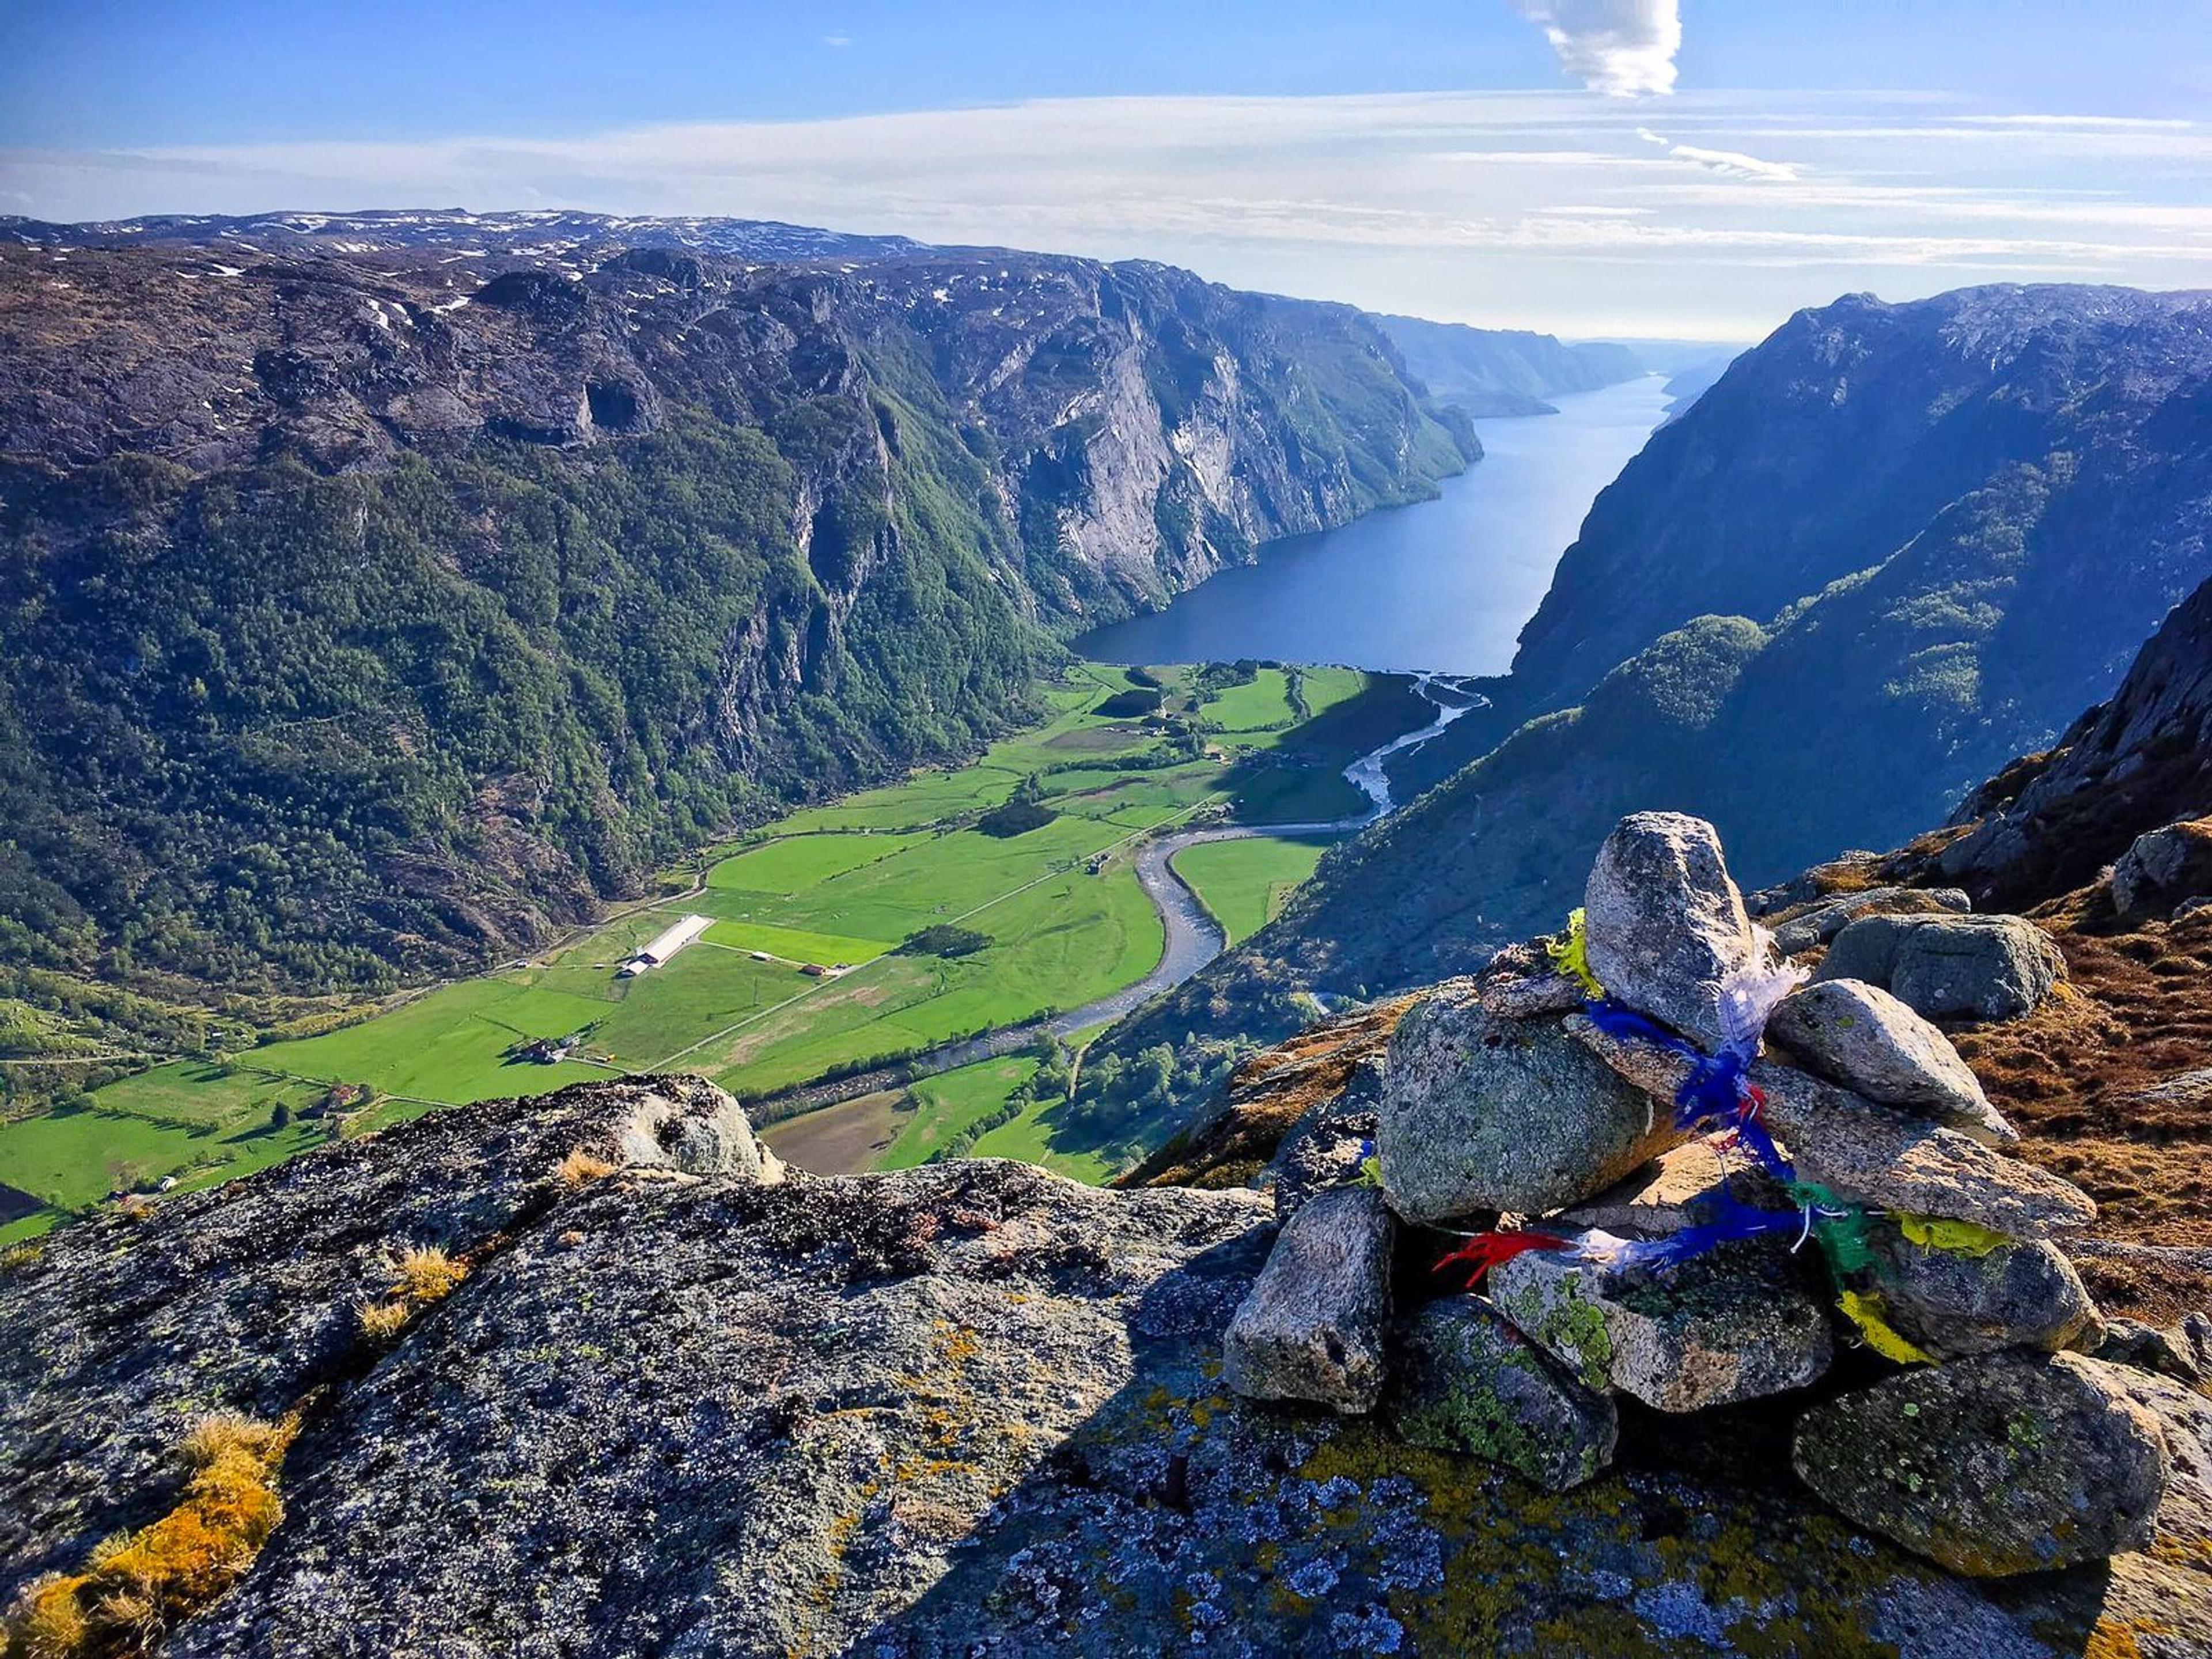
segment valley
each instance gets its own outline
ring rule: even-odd
[[[1041,690],[1049,717],[971,761],[792,814],[659,875],[653,896],[533,957],[393,1000],[371,1018],[219,1056],[173,1060],[0,1128],[0,1182],[35,1202],[0,1238],[32,1234],[121,1188],[213,1186],[331,1139],[350,1138],[448,1104],[545,1092],[578,1080],[675,1069],[696,1072],[793,1121],[769,1133],[799,1160],[851,1167],[917,1164],[1006,1104],[1058,1042],[1100,1028],[1263,924],[1316,864],[1327,836],[1358,827],[1382,804],[1343,775],[1355,760],[1456,713],[1414,695],[1414,682],[1348,669],[1214,665],[1134,671],[1079,663]],[[1053,1133],[1048,1099],[981,1138],[1093,1180],[1113,1172],[1125,1149]],[[622,965],[673,921],[707,918],[704,933],[667,961],[629,978]],[[932,1074],[914,1088],[868,1086],[885,1067]]]

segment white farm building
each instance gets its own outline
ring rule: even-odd
[[[689,914],[658,934],[623,963],[617,972],[617,978],[632,978],[653,967],[662,965],[704,933],[712,924],[712,917]]]

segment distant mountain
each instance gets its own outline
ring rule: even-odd
[[[2212,295],[2007,286],[1894,307],[1858,296],[1794,318],[1649,443],[1597,501],[1488,709],[1458,722],[1415,765],[1458,768],[1407,810],[1330,854],[1277,921],[1107,1039],[1086,1074],[1114,1054],[1278,1036],[1309,1018],[1310,994],[1373,994],[1468,969],[1500,943],[1556,924],[1575,903],[1597,842],[1624,811],[1672,807],[1715,820],[1740,874],[1764,884],[1848,847],[1897,845],[2019,754],[2047,746],[2085,704],[2106,696],[2174,602],[2212,575]]]
[[[124,221],[60,224],[0,215],[0,240],[52,247],[218,246],[231,243],[270,253],[362,253],[404,250],[448,249],[471,258],[495,254],[553,262],[620,249],[674,249],[783,264],[823,261],[854,262],[933,252],[931,246],[902,236],[856,235],[774,222],[708,217],[654,218],[552,210],[473,214],[462,210],[392,210],[339,213],[279,212],[245,216],[150,216]]]
[[[1549,398],[1595,390],[1642,376],[1647,371],[1630,349],[1602,342],[1568,346],[1550,335],[1518,331],[1497,331],[1385,314],[1375,319],[1400,350],[1411,371],[1423,380],[1435,397],[1477,417],[1512,416],[1556,413]]]
[[[1012,719],[1063,635],[1161,602],[1270,539],[1425,495],[1480,452],[1462,418],[1435,410],[1382,334],[1352,308],[1241,294],[1160,265],[933,249],[744,222],[393,212],[15,230],[0,246],[0,997],[68,998],[85,977],[251,992],[360,988],[462,969],[640,889],[657,860],[781,807],[968,750]]]

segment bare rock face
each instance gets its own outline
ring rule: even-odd
[[[1316,1402],[1350,1414],[1370,1411],[1385,1380],[1393,1220],[1378,1191],[1360,1186],[1322,1191],[1297,1209],[1283,1228],[1267,1264],[1231,1321],[1224,1338],[1224,1377],[1232,1389],[1249,1399]]]
[[[528,1103],[494,1102],[447,1109],[358,1141],[334,1143],[239,1183],[163,1201],[146,1218],[112,1214],[73,1227],[40,1248],[44,1259],[0,1293],[0,1606],[29,1573],[61,1565],[134,1517],[139,1494],[167,1483],[173,1447],[198,1412],[227,1407],[274,1419],[363,1353],[359,1308],[386,1297],[399,1252],[434,1248],[466,1264],[475,1254],[603,1185],[684,1181],[678,1158],[719,1164],[715,1176],[731,1188],[757,1186],[774,1173],[732,1097],[702,1079],[665,1076],[577,1085]],[[561,1173],[572,1152],[588,1159],[578,1179]],[[132,1322],[160,1310],[154,1336]]]
[[[2018,1134],[1991,1106],[1978,1079],[1944,1034],[1886,991],[1856,980],[1831,979],[1807,986],[1783,1000],[1770,1019],[1768,1036],[1796,1056],[1806,1068],[1879,1104],[1899,1107],[1934,1119],[1989,1145],[2018,1140]]]
[[[1717,832],[1705,820],[1670,812],[1640,812],[1624,818],[1602,845],[1585,888],[1584,904],[1590,966],[1608,994],[1712,1048],[1724,1040],[1717,1022],[1717,999],[1721,981],[1729,971],[1754,961],[1759,948],[1740,893],[1729,878]]]
[[[1540,1212],[1562,1206],[1607,1186],[1685,1138],[1645,1096],[1566,1035],[1558,1019],[1510,1019],[1494,1015],[1474,991],[1433,995],[1408,1013],[1394,1034],[1376,1129],[1382,1182],[1392,1207],[1408,1221],[1431,1221],[1486,1212]]]
[[[1384,1410],[1392,1430],[1410,1446],[1483,1458],[1553,1491],[1565,1491],[1594,1478],[1610,1462],[1618,1437],[1619,1415],[1611,1396],[1571,1378],[1479,1297],[1464,1296],[1438,1299],[1400,1323],[1394,1335],[1397,1365]]]
[[[1317,1193],[1359,1182],[1366,1159],[1372,1155],[1384,1070],[1380,1054],[1356,1061],[1342,1092],[1308,1111],[1285,1134],[1263,1174],[1261,1183],[1272,1188],[1279,1218],[1285,1221]]]
[[[2014,1018],[2030,1012],[2067,975],[2064,960],[2047,934],[2025,918],[2008,915],[1926,916],[1875,915],[1856,920],[1838,933],[1814,977],[1820,981],[1854,978],[1886,989],[1923,1017],[1990,1021]]]
[[[2096,1218],[2094,1200],[2063,1178],[1994,1150],[1950,1128],[1867,1101],[1863,1097],[1787,1066],[1761,1061],[1749,1074],[1766,1097],[1765,1121],[1783,1141],[1801,1175],[1871,1209],[1965,1221],[2013,1238],[2039,1239],[2086,1225]]]
[[[1861,916],[1873,915],[1968,913],[1972,903],[1965,890],[1954,888],[1928,890],[1893,886],[1880,886],[1826,898],[1773,925],[1777,947],[1790,955],[1830,943],[1838,933]]]
[[[1738,1243],[1698,1256],[1662,1274],[1613,1272],[1543,1251],[1525,1252],[1492,1271],[1489,1292],[1498,1311],[1591,1389],[1617,1389],[1663,1412],[1685,1413],[1778,1393],[1809,1384],[1825,1372],[1832,1357],[1832,1337],[1825,1310],[1803,1287],[1786,1249]]]
[[[2045,1241],[1997,1243],[1978,1252],[1939,1249],[1912,1243],[1894,1224],[1870,1224],[1868,1237],[1879,1262],[1881,1293],[1889,1322],[1915,1346],[1941,1361],[2013,1348],[2054,1352],[2069,1348],[2097,1322],[2097,1310],[2073,1265],[2056,1246]]]
[[[2112,888],[2114,907],[2121,915],[2172,915],[2185,901],[2212,893],[2212,817],[2173,823],[2139,836],[2114,865]]]
[[[2149,1543],[2172,1467],[2159,1419],[2130,1396],[2125,1379],[2112,1368],[2076,1355],[2026,1356],[2008,1353],[1908,1372],[1815,1408],[1800,1420],[1791,1461],[1801,1478],[1847,1516],[1956,1572],[1978,1577],[2009,1576],[2096,1560]]]

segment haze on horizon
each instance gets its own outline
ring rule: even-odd
[[[448,206],[763,217],[920,239],[1173,262],[1231,283],[1445,319],[1586,335],[1750,340],[1797,308],[1859,289],[1899,300],[1979,282],[2058,280],[2181,288],[2212,283],[2212,9],[2190,0],[2093,8],[2062,0],[1922,0],[1883,5],[1738,0],[1382,0],[1358,10],[1305,1],[1194,8],[1133,0],[1110,17],[993,1],[956,8],[868,0],[828,12],[665,0],[618,9],[565,1],[341,9],[220,0],[182,14],[104,0],[69,9],[42,0],[0,16],[0,211],[56,221],[183,213]]]

